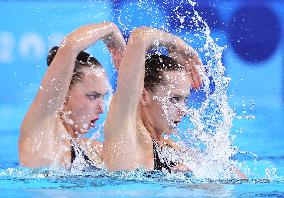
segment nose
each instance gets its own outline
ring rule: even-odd
[[[179,114],[181,118],[185,117],[187,113],[186,106],[187,105],[182,105],[180,109],[179,107]]]
[[[100,114],[104,112],[104,107],[103,100],[99,99],[98,101],[98,105],[97,108],[98,114]]]

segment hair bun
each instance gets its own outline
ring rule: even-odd
[[[88,53],[84,51],[81,51],[76,58],[77,61],[83,64],[89,62],[90,60],[91,55]]]
[[[101,65],[97,59],[93,57],[88,53],[84,51],[82,51],[77,55],[76,59],[79,63],[85,65],[83,64],[88,64],[92,63],[92,64],[101,66]],[[47,60],[47,64],[49,67],[52,62],[59,48],[58,46],[55,46],[51,48],[48,53]]]
[[[51,48],[48,53],[47,60],[47,64],[49,67],[54,58],[56,54],[59,47],[57,46],[55,46]]]

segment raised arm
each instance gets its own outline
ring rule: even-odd
[[[30,122],[32,123],[30,124],[39,123],[36,121],[40,121],[51,114],[56,114],[61,107],[64,101],[69,88],[70,83],[74,68],[76,58],[80,51],[81,51],[96,43],[98,40],[103,39],[107,44],[111,42],[116,43],[122,43],[120,39],[115,35],[119,35],[119,31],[117,27],[112,23],[102,23],[100,24],[94,24],[81,27],[77,29],[65,37],[61,44],[55,57],[47,71],[42,81],[41,86],[36,97],[31,106],[27,114],[22,127],[25,127]]]
[[[114,65],[117,70],[119,69],[119,66],[123,57],[126,46],[126,44],[124,39],[121,33],[117,27],[115,27],[116,30],[112,32],[109,36],[104,39],[103,40],[106,45],[112,56],[112,60]]]
[[[136,133],[136,119],[138,116],[138,108],[142,95],[144,83],[146,53],[149,49],[160,46],[164,46],[174,52],[181,53],[183,57],[188,56],[189,60],[197,62],[198,57],[193,49],[189,47],[178,37],[163,31],[156,29],[142,27],[133,31],[129,39],[119,70],[117,90],[112,100],[105,125],[105,138],[103,151],[105,164],[109,170],[132,170],[140,166],[140,164],[137,158],[139,151],[137,150]],[[195,70],[194,63],[188,65],[188,70],[190,71]]]
[[[28,153],[28,151],[20,149],[27,147],[21,145],[28,139],[29,139],[31,145],[32,144],[31,140],[36,138],[44,131],[49,129],[43,129],[45,126],[46,120],[50,118],[54,118],[61,109],[69,88],[77,55],[83,50],[94,44],[101,39],[108,45],[113,42],[121,52],[125,47],[125,43],[121,34],[117,26],[107,21],[106,23],[94,24],[83,26],[77,29],[65,37],[60,45],[56,55],[53,60],[44,77],[37,95],[29,109],[22,124],[19,142],[19,146],[20,160],[23,153]],[[41,154],[41,151],[37,153]],[[28,147],[32,147],[32,145]]]

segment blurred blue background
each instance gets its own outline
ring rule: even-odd
[[[162,28],[186,37],[192,29],[191,19],[192,15],[192,6],[185,2],[176,0],[172,1],[144,0],[85,1],[81,0],[57,1],[53,0],[9,1],[0,0],[0,65],[1,69],[0,78],[0,166],[8,166],[18,161],[17,150],[17,139],[21,122],[36,93],[46,69],[46,56],[49,49],[54,45],[58,45],[65,35],[81,25],[106,21],[112,21],[117,23],[126,38],[131,30],[142,25]],[[255,115],[255,119],[235,119],[231,134],[236,136],[234,143],[240,150],[253,152],[258,155],[260,159],[284,159],[284,134],[283,130],[284,124],[284,43],[283,39],[284,23],[284,1],[276,0],[251,0],[247,1],[239,0],[215,0],[203,1],[197,1],[195,8],[208,24],[211,30],[211,35],[220,46],[227,46],[223,54],[223,63],[226,68],[226,74],[232,78],[229,89],[230,106],[235,109],[238,116],[248,118]],[[100,43],[88,50],[105,66],[114,86],[116,75],[111,65],[109,53],[103,45]],[[193,43],[193,47],[198,47],[200,43]]]

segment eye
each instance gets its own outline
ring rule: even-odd
[[[98,95],[94,94],[86,94],[86,96],[87,96],[89,100],[97,100],[99,98]]]
[[[179,103],[182,99],[183,98],[179,96],[176,96],[169,98],[169,101],[174,104]]]

